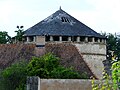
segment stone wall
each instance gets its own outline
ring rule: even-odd
[[[84,61],[86,62],[88,66],[96,77],[99,79],[102,79],[102,75],[103,77],[102,73],[104,68],[104,63],[103,65],[102,59],[105,60],[104,56],[94,55],[83,55]]]
[[[86,62],[88,66],[94,74],[98,79],[102,79],[102,73],[104,68],[103,61],[106,60],[106,44],[102,44],[96,43],[97,44],[93,43],[81,43],[77,44],[74,44],[77,48],[80,53],[83,57],[84,61]]]
[[[106,55],[106,44],[94,43],[76,43],[75,45],[79,48],[80,52],[84,54],[92,54],[97,55],[95,54],[100,55]]]
[[[35,41],[36,45],[45,45],[45,37],[43,36],[36,36],[36,43]]]
[[[40,78],[36,76],[31,76],[33,77],[27,77],[27,89],[25,90],[41,90],[40,87]]]
[[[77,79],[42,79],[41,78],[40,83],[41,81],[40,90],[92,90],[91,84],[91,80],[87,80]]]
[[[28,77],[27,80],[27,90],[92,90],[92,86],[91,82],[93,82],[89,79],[41,79],[38,77],[33,77],[35,76],[31,77]],[[99,81],[97,80],[95,80],[95,83],[99,83]]]

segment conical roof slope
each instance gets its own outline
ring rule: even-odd
[[[38,36],[36,35],[42,36],[46,35],[59,36],[84,36],[93,37],[106,38],[102,36],[101,35],[90,28],[70,15],[64,11],[60,8],[60,9],[48,17],[42,21],[33,26],[25,31],[25,36],[34,36],[32,35]]]

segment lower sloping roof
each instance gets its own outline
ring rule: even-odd
[[[51,52],[59,57],[60,57],[60,61],[61,65],[65,66],[66,67],[71,67],[71,66],[77,71],[81,73],[84,72],[84,73],[86,72],[90,78],[92,76],[96,77],[94,75],[89,68],[85,62],[82,57],[79,53],[75,46],[71,44],[68,44],[64,43],[66,44],[60,43],[62,44],[47,44],[46,43],[45,48],[36,48],[35,45],[31,44],[0,44],[0,69],[3,69],[10,66],[12,64],[16,62],[19,62],[21,60],[25,60],[29,61],[34,56],[40,56],[44,54],[44,53]]]
[[[74,45],[65,43],[66,44],[60,43],[62,44],[48,44],[45,46],[46,52],[51,52],[59,57],[60,57],[61,60],[60,61],[61,64],[66,67],[72,67],[77,71],[81,73],[87,73],[87,74],[90,78],[92,76],[96,78],[85,62],[82,57],[79,53],[77,49]]]
[[[30,44],[32,45],[22,44],[0,44],[0,69],[3,69],[7,67],[16,62],[19,62],[21,60],[25,60],[29,61],[32,57],[33,56],[35,56],[35,45]]]

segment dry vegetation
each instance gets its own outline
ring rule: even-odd
[[[63,44],[64,43],[60,44],[48,44],[45,46],[46,52],[51,52],[59,57],[60,57],[61,61],[60,61],[63,66],[67,67],[71,67],[71,66],[76,70],[82,73],[82,72],[86,72],[87,73],[89,77],[94,76],[93,74],[85,62],[75,46],[71,44],[67,43]]]
[[[87,65],[84,61],[82,57],[75,46],[71,44],[65,43],[66,44],[60,43],[62,44],[46,44],[44,48],[38,48],[34,46],[36,45],[30,44],[0,44],[0,69],[3,69],[9,66],[13,63],[17,62],[21,60],[25,60],[29,61],[33,56],[40,56],[44,54],[44,53],[51,52],[61,58],[60,62],[61,64],[66,67],[71,67],[71,66],[76,70],[82,73],[82,72],[86,72],[90,78],[90,76],[94,76],[93,74]]]
[[[34,54],[35,50],[35,45],[30,44],[32,45],[22,44],[0,44],[0,69],[3,69],[11,65],[12,63],[17,62],[21,60],[28,60],[29,61],[33,55],[34,56],[35,56],[35,52]]]

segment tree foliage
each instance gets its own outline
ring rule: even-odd
[[[101,34],[107,37],[107,59],[111,60],[115,59],[120,60],[120,35],[112,34],[110,33],[106,34],[108,33],[103,33]]]
[[[28,64],[25,62],[20,62],[12,65],[1,72],[0,77],[0,90],[25,90],[26,78],[28,76],[39,76],[41,78],[51,78],[64,79],[62,78],[67,79],[72,79],[76,78],[74,79],[81,78],[87,78],[86,74],[85,73],[81,74],[80,74],[77,72],[72,69],[74,68],[65,68],[59,64],[59,61],[60,59],[54,55],[50,53],[46,54],[40,57],[34,57]]]
[[[84,74],[81,75],[73,70],[72,68],[65,68],[59,64],[59,58],[54,55],[50,53],[47,54],[39,58],[35,57],[34,57],[30,63],[28,65],[28,69],[27,69],[29,73],[30,77],[31,75],[34,76],[38,76],[42,78],[70,78],[68,79],[73,78],[86,78],[88,77]]]
[[[15,90],[20,87],[18,86],[21,86],[22,90],[24,90],[26,79],[27,74],[27,70],[26,65],[28,65],[24,62],[21,62],[14,64],[7,68],[1,72],[1,76],[0,79],[1,77],[0,82],[0,90]]]
[[[11,42],[11,38],[6,31],[0,31],[0,44],[12,43]]]
[[[18,30],[15,31],[16,33],[15,39],[18,41],[23,41],[23,35],[24,33],[23,26],[17,26]]]

